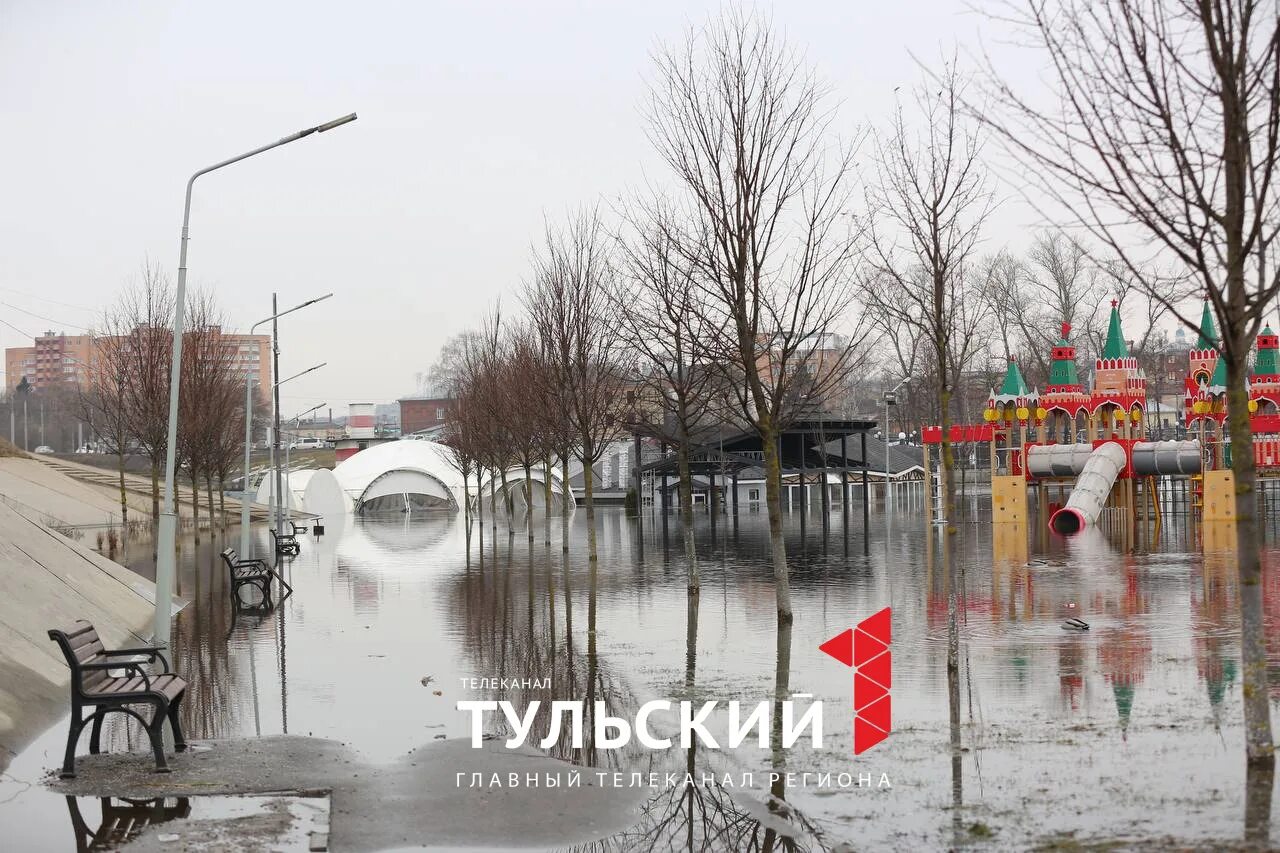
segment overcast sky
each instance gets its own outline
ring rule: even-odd
[[[285,416],[324,400],[340,415],[350,401],[388,401],[414,391],[414,374],[427,369],[445,338],[470,326],[499,297],[512,304],[544,220],[584,202],[614,198],[662,169],[649,149],[639,108],[651,70],[650,52],[721,6],[714,2],[305,2],[93,2],[2,0],[0,18],[0,318],[25,333],[87,328],[148,258],[172,274],[176,270],[184,181],[197,169],[303,128],[357,110],[359,121],[202,178],[195,187],[189,260],[190,284],[214,289],[232,327],[243,329],[269,314],[273,289],[284,307],[332,290],[335,298],[281,321],[281,373],[285,376],[324,360],[329,366],[289,385],[282,404]],[[922,77],[915,60],[996,43],[1001,35],[962,0],[873,3],[790,2],[772,7],[773,20],[836,90],[844,130],[887,121],[897,86],[905,92]],[[1022,244],[1039,218],[1016,201],[1001,208],[982,250]],[[0,347],[30,344],[15,328],[0,324]]]

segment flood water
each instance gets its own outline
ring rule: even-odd
[[[506,699],[522,710],[531,700],[604,700],[611,714],[633,720],[640,705],[653,699],[773,702],[777,686],[824,702],[825,744],[816,750],[804,738],[791,749],[760,749],[751,738],[739,749],[600,749],[557,743],[553,755],[608,770],[752,774],[756,786],[655,789],[631,830],[587,846],[599,850],[932,849],[954,846],[1001,849],[1147,840],[1201,844],[1271,842],[1271,778],[1246,777],[1242,731],[1236,581],[1230,551],[1199,548],[1204,532],[1168,516],[1158,541],[1143,536],[1135,553],[1124,553],[1103,533],[1063,540],[994,530],[982,505],[959,528],[956,564],[959,694],[948,692],[946,565],[919,509],[873,507],[869,537],[861,535],[861,505],[854,504],[847,536],[838,506],[824,525],[820,512],[787,518],[795,625],[779,635],[764,513],[696,519],[703,592],[690,607],[678,523],[646,516],[642,549],[634,525],[619,508],[599,510],[599,569],[591,583],[583,510],[572,519],[569,553],[562,553],[558,518],[547,546],[541,516],[534,517],[534,542],[518,527],[476,530],[468,558],[462,519],[438,516],[333,522],[285,565],[295,593],[268,615],[233,612],[216,541],[185,549],[180,594],[192,602],[177,619],[175,665],[191,684],[183,715],[188,739],[291,733],[343,740],[374,762],[389,762],[436,738],[468,738],[471,718],[454,707],[462,699]],[[852,748],[850,671],[818,650],[819,644],[887,605],[893,608],[893,732],[885,742],[856,758]],[[60,761],[66,726],[62,720],[10,764],[0,785],[0,832],[20,850],[76,850],[66,800],[39,787],[40,774]],[[770,772],[870,776],[871,785],[768,787]],[[1267,571],[1267,638],[1280,666],[1280,584]],[[549,679],[549,686],[476,691],[459,683],[474,676]],[[718,710],[706,726],[724,744],[728,714]],[[651,727],[658,738],[675,733],[677,721],[656,715]],[[120,749],[137,739],[121,725],[107,740]],[[1089,631],[1063,630],[1069,616],[1089,622]],[[92,825],[100,806],[88,800],[81,810]],[[440,768],[440,785],[456,784],[450,768]]]

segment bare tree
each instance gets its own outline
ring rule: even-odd
[[[1190,285],[1211,303],[1222,333],[1221,357],[1225,360],[1236,503],[1246,741],[1249,763],[1273,766],[1263,622],[1259,524],[1256,518],[1256,469],[1247,393],[1248,356],[1264,315],[1280,292],[1276,237],[1280,230],[1280,196],[1275,179],[1280,160],[1280,21],[1274,2],[1251,0],[1185,0],[1133,2],[1118,0],[1028,0],[1009,7],[1010,16],[1048,57],[1053,104],[1045,108],[1025,96],[989,64],[992,94],[1003,110],[982,113],[1032,179],[1138,277],[1157,264],[1174,267],[1171,279],[1143,278],[1149,290],[1190,328],[1196,328],[1195,309],[1180,312]]]
[[[779,621],[792,621],[788,566],[782,530],[779,437],[791,419],[843,383],[860,336],[838,337],[850,299],[849,283],[855,251],[853,220],[848,216],[854,163],[852,146],[832,147],[830,137],[835,115],[825,89],[798,54],[778,39],[769,22],[756,14],[732,8],[657,55],[657,76],[649,97],[650,139],[674,173],[682,197],[677,202],[688,216],[670,236],[682,256],[696,268],[711,326],[722,331],[707,343],[716,350],[715,357],[738,374],[735,387],[744,419],[759,434],[763,448],[771,548]]]
[[[535,261],[535,279],[525,291],[525,303],[535,328],[546,343],[565,392],[568,420],[573,432],[574,451],[582,464],[590,572],[594,581],[598,558],[595,522],[593,467],[619,432],[620,372],[616,363],[618,340],[610,299],[614,273],[603,226],[597,210],[582,210],[573,215],[560,231],[548,226],[545,245]]]
[[[169,367],[171,363],[173,295],[166,276],[148,262],[143,268],[140,279],[126,289],[120,296],[115,313],[118,332],[125,337],[124,354],[129,381],[125,386],[125,404],[132,436],[149,460],[152,486],[152,519],[159,517],[159,473],[166,453],[169,385]]]
[[[954,459],[949,433],[953,414],[952,396],[958,378],[986,339],[979,332],[989,318],[989,303],[981,297],[982,280],[970,274],[968,263],[993,202],[981,160],[979,135],[966,124],[959,110],[965,84],[949,64],[932,84],[918,87],[914,97],[920,128],[914,131],[901,106],[896,111],[889,134],[878,146],[878,184],[868,193],[878,226],[871,230],[877,269],[865,287],[866,299],[899,325],[916,325],[930,349],[937,372],[936,398],[941,430],[940,470],[944,518],[953,519]]]
[[[1048,311],[1037,312],[1039,322],[1032,328],[1039,332],[1037,353],[1048,353],[1053,343],[1053,331],[1064,321],[1090,344],[1090,351],[1095,354],[1101,352],[1106,332],[1103,308],[1107,289],[1097,264],[1090,256],[1088,248],[1079,240],[1070,237],[1060,231],[1045,231],[1036,236],[1028,252],[1028,282],[1033,300],[1038,304],[1048,306]]]
[[[120,313],[109,309],[102,318],[101,328],[95,338],[92,364],[87,372],[88,383],[79,387],[81,414],[98,438],[102,451],[116,455],[122,530],[127,536],[128,526],[128,507],[126,481],[126,459],[133,436],[128,405],[129,357],[126,346],[128,329],[122,328]]]
[[[618,241],[625,274],[619,277],[615,303],[626,348],[634,358],[630,370],[637,394],[631,418],[635,429],[676,447],[683,549],[686,558],[688,591],[695,593],[701,588],[695,541],[690,457],[695,431],[707,418],[723,418],[724,412],[717,410],[710,393],[723,375],[705,347],[716,335],[701,304],[703,291],[696,281],[697,268],[681,254],[671,235],[677,230],[671,221],[674,213],[660,200],[643,210],[632,211],[628,216],[631,234]]]

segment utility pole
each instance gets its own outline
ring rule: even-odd
[[[274,473],[276,511],[274,519],[274,523],[277,536],[283,534],[283,506],[285,505],[281,470],[279,466],[280,458],[280,435],[281,425],[279,383],[275,382],[273,390],[273,445],[275,466]],[[273,292],[272,301],[272,337],[273,359],[272,376],[279,378],[278,314],[277,294]]]

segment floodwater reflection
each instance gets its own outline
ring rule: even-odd
[[[777,625],[765,515],[743,512],[737,524],[695,517],[702,592],[689,598],[678,518],[646,517],[644,555],[622,510],[599,510],[597,568],[587,561],[584,512],[573,517],[567,553],[554,523],[550,545],[489,514],[472,526],[470,554],[461,517],[328,520],[326,536],[305,538],[301,555],[281,565],[296,594],[264,613],[234,608],[218,555],[223,536],[184,549],[180,593],[190,601],[174,630],[175,668],[191,682],[182,723],[192,739],[295,733],[344,740],[376,762],[391,762],[431,739],[469,737],[470,718],[455,709],[461,699],[499,699],[521,709],[540,702],[530,738],[539,742],[555,719],[561,726],[549,753],[588,768],[753,778],[754,785],[657,788],[632,829],[583,849],[749,850],[972,845],[1017,848],[1067,839],[1122,843],[1137,838],[1267,843],[1275,776],[1243,767],[1236,580],[1229,549],[1198,550],[1203,534],[1168,517],[1161,537],[1138,537],[1147,550],[1126,555],[1103,535],[1063,541],[968,518],[947,548],[916,514],[896,514],[889,537],[876,506],[869,541],[862,540],[858,505],[847,535],[838,506],[828,520],[787,518],[795,622]],[[604,714],[632,720],[641,704],[656,699],[770,704],[773,748],[682,749],[676,713],[649,718],[654,737],[678,736],[673,749],[603,748],[588,717],[579,742],[550,705],[557,700],[601,701]],[[820,643],[887,605],[893,607],[893,734],[862,756],[853,756],[850,672],[816,650]],[[780,748],[780,701],[797,693],[824,702],[824,746]],[[52,812],[38,787],[0,803],[0,827]],[[1273,671],[1280,672],[1280,580],[1267,571],[1264,597]],[[787,774],[870,775],[871,787],[786,785]],[[122,725],[103,733],[111,749],[128,748],[137,735]],[[42,849],[66,849],[66,805],[56,803],[60,828]],[[719,710],[706,724],[721,745],[727,740],[727,714]],[[513,678],[507,687],[473,691],[469,679]],[[500,713],[485,717],[491,737],[510,734]],[[40,756],[23,754],[9,772],[40,765]],[[1089,622],[1087,633],[1062,630],[1068,616]],[[267,551],[266,531],[255,532],[257,552]]]

